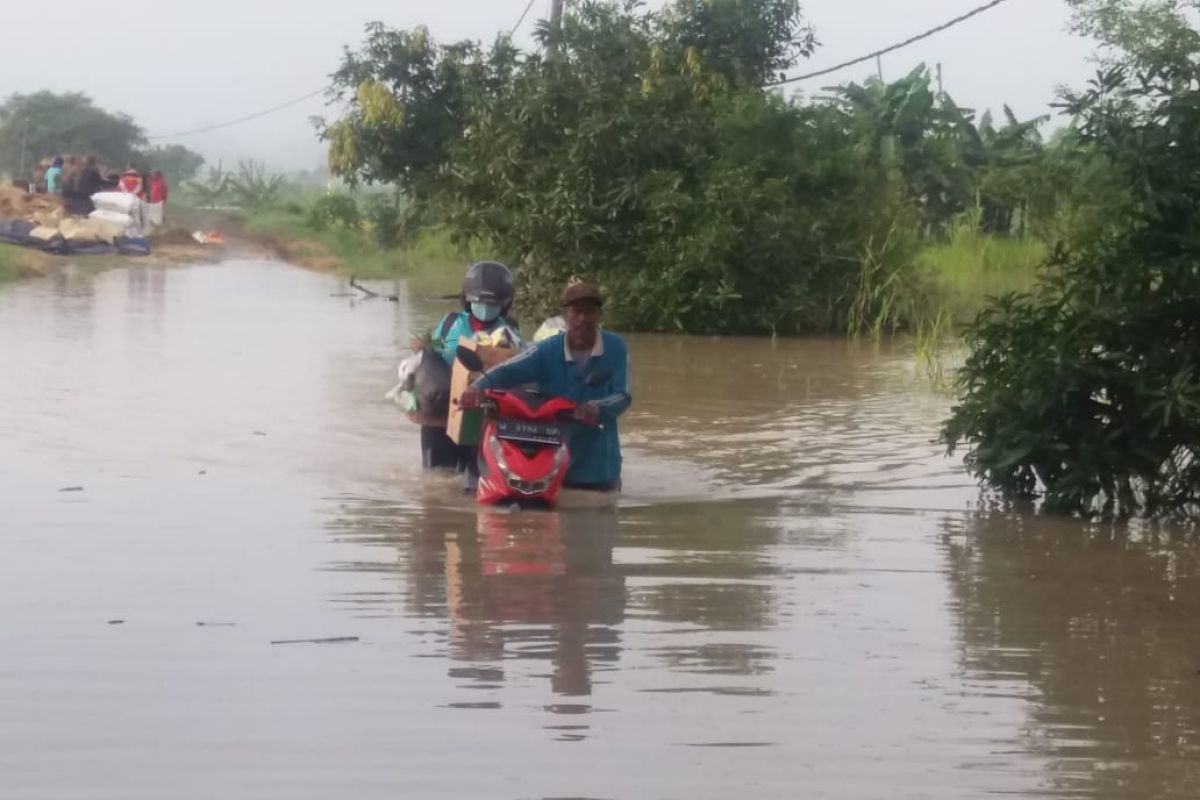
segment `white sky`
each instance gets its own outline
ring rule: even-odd
[[[527,0],[446,0],[436,3],[407,0],[125,0],[114,5],[81,0],[58,0],[52,3],[4,2],[5,42],[0,51],[0,96],[43,89],[86,92],[102,107],[131,114],[152,135],[196,128],[251,114],[321,87],[339,63],[343,45],[359,45],[365,23],[376,19],[398,28],[426,24],[438,40],[479,39],[490,42],[498,30],[511,28]],[[1069,14],[1062,0],[1010,0],[1005,4],[934,38],[884,58],[884,78],[898,78],[920,62],[943,63],[946,88],[962,106],[997,109],[1007,101],[1022,118],[1045,112],[1058,84],[1081,85],[1094,70],[1087,61],[1092,46],[1065,30]],[[805,11],[822,45],[802,70],[817,69],[899,41],[981,4],[983,0],[806,0]],[[220,132],[177,139],[212,160],[254,157],[280,169],[313,168],[324,160],[307,118],[326,112],[321,97],[270,115]],[[803,85],[806,91],[874,74],[874,65],[850,69]],[[527,45],[535,17],[545,15],[549,0],[537,0],[516,41]]]

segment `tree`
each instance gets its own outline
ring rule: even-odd
[[[446,164],[448,147],[462,135],[478,96],[507,78],[515,62],[516,52],[502,40],[486,56],[474,42],[439,45],[422,26],[410,31],[391,30],[378,22],[367,25],[367,41],[359,52],[346,51],[342,65],[334,75],[334,98],[349,104],[349,112],[337,122],[317,121],[321,138],[329,143],[329,165],[332,173],[352,181],[395,183],[416,199],[427,200],[435,190],[438,171]]]
[[[1105,56],[1104,61],[1108,66],[1121,65],[1138,69],[1167,67],[1186,72],[1200,54],[1200,33],[1189,23],[1188,14],[1200,10],[1200,0],[1066,0],[1074,12],[1073,26],[1078,32],[1096,38],[1102,45]]]
[[[144,168],[161,170],[171,186],[179,186],[195,177],[205,163],[204,157],[181,145],[174,144],[156,146],[140,151],[135,159],[139,166]]]
[[[0,168],[14,174],[29,170],[32,164],[44,158],[64,153],[94,154],[104,163],[122,166],[132,160],[145,140],[143,131],[128,115],[108,112],[95,106],[90,98],[80,93],[57,94],[43,90],[37,93],[12,95],[0,107]]]
[[[674,0],[660,19],[661,34],[667,44],[682,53],[693,50],[706,69],[722,75],[732,86],[761,88],[770,82],[784,78],[786,70],[795,65],[799,59],[810,56],[816,45],[814,30],[804,22],[797,0]]]
[[[351,106],[343,121],[326,127],[333,165],[343,176],[397,182],[420,204],[435,206],[455,231],[493,243],[499,255],[519,266],[522,305],[535,315],[555,307],[558,288],[574,273],[587,274],[608,286],[612,323],[638,329],[753,332],[845,329],[858,284],[857,266],[866,242],[884,238],[898,211],[896,194],[878,189],[886,182],[855,144],[848,115],[831,104],[797,105],[761,85],[812,47],[794,2],[783,0],[677,2],[665,12],[645,12],[639,2],[575,2],[564,16],[555,59],[517,52],[503,36],[488,50],[469,43],[442,47],[422,29],[403,33],[371,25],[364,50],[348,54],[337,79]]]
[[[968,333],[971,351],[959,379],[960,400],[942,433],[951,450],[965,445],[968,466],[986,486],[1009,498],[1043,497],[1047,508],[1076,514],[1196,514],[1200,505],[1200,70],[1174,48],[1149,47],[1126,51],[1124,35],[1146,10],[1162,11],[1174,3],[1145,4],[1113,3],[1080,4],[1080,24],[1103,35],[1118,56],[1085,91],[1064,97],[1066,110],[1076,118],[1076,135],[1129,186],[1129,202],[1122,201],[1128,222],[1063,241],[1034,294],[1005,296],[983,312]],[[1161,40],[1189,41],[1185,30]],[[1182,15],[1173,24],[1187,25]]]

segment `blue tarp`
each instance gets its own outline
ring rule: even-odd
[[[30,232],[37,227],[35,223],[18,219],[0,220],[0,242],[38,249],[52,254],[65,255],[85,255],[116,254],[134,256],[148,255],[151,251],[151,245],[147,239],[135,237],[117,237],[113,243],[85,242],[74,242],[57,235],[47,240],[31,236]]]

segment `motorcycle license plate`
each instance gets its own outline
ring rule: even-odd
[[[506,440],[536,444],[555,445],[559,444],[561,440],[561,431],[559,426],[551,423],[535,422],[507,419],[497,420],[497,437]]]

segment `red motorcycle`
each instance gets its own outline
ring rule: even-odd
[[[565,398],[548,396],[534,389],[485,390],[481,404],[485,417],[477,457],[479,471],[476,498],[479,503],[487,505],[517,504],[528,507],[551,507],[556,503],[570,464],[570,454],[567,439],[568,425],[585,423],[575,419],[576,402]],[[482,361],[474,351],[461,347],[455,352],[459,360],[473,372],[483,371]],[[610,378],[608,370],[600,369],[588,375],[584,382],[590,386],[600,385]]]

